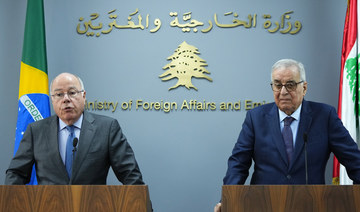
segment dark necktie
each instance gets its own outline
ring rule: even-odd
[[[65,163],[66,169],[68,173],[69,178],[71,178],[72,167],[73,157],[73,152],[72,154],[73,146],[73,141],[75,137],[74,128],[73,124],[72,126],[66,126],[67,129],[70,133],[67,140],[66,146],[66,150]]]
[[[285,144],[287,154],[289,163],[291,162],[293,153],[293,136],[292,131],[290,125],[294,119],[294,118],[289,116],[284,119],[284,127],[282,133]]]

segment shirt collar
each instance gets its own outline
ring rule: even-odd
[[[302,104],[297,108],[298,109],[289,116],[293,117],[295,120],[299,121],[300,119],[300,115]],[[284,118],[288,117],[288,115],[279,109],[279,118],[281,123],[284,119]]]
[[[82,122],[83,120],[83,114],[81,114],[80,118],[73,124],[76,128],[81,129]],[[63,129],[68,125],[66,124],[65,124],[59,117],[59,131]]]

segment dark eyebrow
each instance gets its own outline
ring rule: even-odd
[[[296,83],[296,81],[294,80],[290,80],[285,83]],[[279,80],[274,80],[274,83],[281,83],[281,81]]]

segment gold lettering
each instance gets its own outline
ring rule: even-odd
[[[189,109],[189,108],[188,104],[186,100],[184,100],[180,109],[183,110],[185,107],[188,111]]]
[[[252,100],[245,100],[245,110],[249,110],[252,109]]]

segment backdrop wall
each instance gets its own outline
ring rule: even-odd
[[[85,83],[88,102],[109,102],[118,103],[116,110],[88,110],[117,118],[134,150],[145,181],[149,186],[151,197],[155,211],[210,211],[220,198],[222,181],[227,167],[227,161],[240,131],[246,112],[245,99],[250,103],[271,102],[273,98],[270,86],[270,69],[273,63],[282,58],[293,58],[304,63],[307,72],[308,88],[307,99],[326,103],[337,107],[342,35],[347,0],[292,1],[278,0],[269,1],[261,0],[192,1],[186,0],[172,3],[164,0],[150,1],[137,0],[128,2],[111,0],[104,1],[88,0],[75,1],[65,0],[61,1],[45,0],[45,13],[49,80],[62,72],[69,72],[79,75]],[[0,108],[3,120],[0,124],[1,135],[0,164],[0,182],[4,182],[5,173],[13,152],[17,113],[19,76],[26,8],[26,1],[0,0],[0,24],[2,28],[0,35]],[[212,82],[204,78],[193,78],[192,83],[198,90],[181,87],[168,90],[177,83],[177,79],[162,81],[159,76],[166,71],[161,68],[172,62],[168,59],[183,41],[197,48],[200,53],[196,55],[206,61]],[[136,103],[139,99],[145,102],[175,102],[178,108],[167,112],[163,110],[146,109],[146,104],[136,110]],[[185,102],[190,105],[191,100],[203,103],[214,104],[216,108],[204,110],[181,108]],[[119,29],[115,27],[107,34],[101,33],[109,30],[109,24],[115,20],[118,26],[128,26],[128,16],[134,22],[133,29]],[[220,110],[221,103],[235,103],[240,101],[240,110]],[[328,166],[326,183],[331,184],[332,160]],[[281,25],[282,16],[284,20],[284,28],[271,33],[277,22]],[[120,184],[111,173],[107,184]],[[296,21],[301,24],[301,30],[293,35],[289,33],[297,29]],[[93,26],[85,32],[85,23],[91,20]],[[265,30],[264,23],[271,20],[272,26]],[[284,34],[280,32],[288,27],[290,22],[292,29]],[[139,29],[139,14],[145,29]],[[209,29],[210,21],[213,26],[207,34],[201,31]],[[93,12],[99,15],[95,20],[91,19]],[[174,23],[176,11],[179,24]],[[132,100],[131,109],[125,107]],[[271,19],[262,16],[271,14]],[[94,29],[102,23],[101,29]],[[110,20],[110,15],[118,16]],[[95,36],[87,36],[92,31]],[[188,28],[191,32],[182,32]],[[200,22],[204,25],[194,26]],[[146,29],[146,19],[149,23]]]

